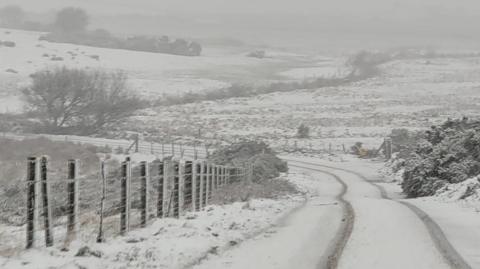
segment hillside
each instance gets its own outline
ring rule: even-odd
[[[427,128],[436,123],[442,123],[447,117],[479,116],[480,58],[438,58],[429,60],[400,60],[381,65],[382,74],[375,78],[340,87],[326,88],[315,90],[303,90],[281,93],[275,93],[248,98],[240,98],[214,102],[205,102],[180,106],[157,108],[153,114],[140,116],[132,119],[124,129],[134,125],[136,130],[155,126],[160,129],[165,128],[189,135],[185,130],[185,126],[197,126],[193,129],[202,128],[206,136],[215,136],[230,139],[234,137],[261,137],[277,145],[293,144],[296,139],[300,145],[308,147],[309,142],[322,148],[333,142],[333,147],[338,147],[345,143],[351,145],[357,141],[361,141],[372,147],[378,147],[383,139],[392,129],[401,127],[411,129]],[[311,136],[313,140],[295,138],[296,129],[302,122],[311,127]]]
[[[112,70],[122,70],[127,72],[130,78],[129,82],[134,89],[143,96],[158,97],[164,94],[177,94],[207,90],[225,87],[235,82],[259,82],[263,81],[293,79],[288,75],[281,75],[293,68],[316,68],[318,61],[314,59],[308,59],[304,56],[277,51],[269,51],[269,58],[261,59],[245,57],[250,48],[207,47],[202,57],[188,57],[154,53],[98,48],[68,44],[51,43],[37,40],[43,33],[4,29],[0,29],[0,41],[15,41],[15,47],[0,46],[0,104],[6,104],[0,112],[17,111],[20,105],[17,99],[11,96],[18,96],[18,88],[29,82],[29,75],[41,69],[62,66],[82,68],[100,68]],[[330,65],[329,73],[338,63],[337,61],[321,61],[321,66]]]

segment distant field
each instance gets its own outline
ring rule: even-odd
[[[5,99],[19,94],[18,88],[28,83],[30,74],[44,68],[51,68],[57,66],[65,66],[79,68],[102,68],[110,70],[123,70],[129,74],[131,87],[144,96],[157,97],[163,94],[178,94],[216,89],[228,86],[232,83],[260,83],[275,80],[284,80],[291,79],[280,74],[294,68],[316,67],[316,60],[306,56],[282,51],[267,51],[267,58],[263,59],[250,58],[245,56],[251,48],[206,47],[201,57],[189,57],[154,53],[98,48],[68,44],[51,43],[37,40],[43,33],[4,29],[0,29],[0,40],[16,42],[16,47],[0,47],[0,103],[10,99]],[[15,110],[9,107],[8,111]]]
[[[441,58],[428,60],[404,60],[391,62],[381,66],[382,74],[378,77],[346,86],[313,90],[299,90],[291,92],[275,93],[248,98],[242,98],[157,109],[155,114],[139,118],[129,123],[133,126],[168,126],[172,130],[180,131],[190,125],[203,127],[205,136],[230,138],[235,137],[259,137],[276,144],[293,143],[292,138],[301,122],[311,127],[312,137],[326,141],[335,138],[335,143],[340,144],[344,141],[351,144],[356,140],[365,142],[374,147],[391,129],[398,128],[421,129],[444,121],[449,117],[480,117],[480,58]]]

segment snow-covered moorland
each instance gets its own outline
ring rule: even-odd
[[[244,55],[250,48],[206,47],[202,56],[198,57],[191,57],[114,49],[99,48],[69,44],[53,43],[38,40],[43,33],[0,28],[0,41],[11,41],[15,43],[14,47],[0,46],[0,104],[8,101],[8,106],[1,106],[0,112],[16,112],[21,110],[20,94],[19,89],[29,83],[29,76],[33,73],[42,69],[63,66],[73,68],[121,70],[128,74],[130,86],[142,96],[155,99],[160,97],[164,94],[175,95],[190,92],[199,92],[227,87],[233,83],[242,82],[252,82],[276,80],[287,80],[278,73],[285,72],[292,68],[310,67],[315,68],[317,64],[316,60],[308,60],[304,55],[290,54],[272,51],[272,57],[263,59],[248,58]],[[325,61],[320,64],[335,67],[337,63],[333,61]],[[323,75],[317,72],[317,76]]]

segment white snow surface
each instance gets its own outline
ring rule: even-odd
[[[431,240],[428,231],[420,219],[408,208],[392,200],[382,199],[378,189],[354,174],[334,169],[323,167],[317,167],[323,170],[332,172],[341,177],[348,187],[346,198],[352,205],[355,213],[355,219],[353,231],[339,262],[338,268],[360,268],[364,269],[371,268],[396,268],[400,269],[407,268],[449,268]],[[379,178],[374,168],[379,165],[345,157],[341,163],[312,158],[287,157],[297,160],[305,160],[309,162],[327,165],[357,171],[370,178],[376,175],[372,180]],[[315,168],[315,166],[302,164],[304,166]]]
[[[293,268],[317,268],[317,264],[327,257],[322,257],[335,235],[343,216],[341,207],[335,197],[341,190],[340,185],[333,177],[323,174],[305,171],[291,167],[293,171],[310,174],[314,181],[307,179],[310,198],[304,206],[295,211],[292,215],[285,219],[278,225],[270,229],[265,233],[260,235],[225,253],[221,256],[210,256],[209,259],[194,268],[204,269],[219,268],[260,268],[265,269],[282,268],[286,269]],[[302,182],[297,179],[297,183]]]
[[[158,219],[145,228],[132,231],[125,237],[107,238],[107,243],[100,244],[78,240],[73,242],[68,251],[62,252],[59,245],[48,249],[39,247],[8,258],[0,258],[0,268],[75,268],[82,267],[92,269],[101,268],[182,268],[190,266],[210,255],[223,252],[229,248],[275,225],[292,210],[303,204],[306,197],[310,197],[315,194],[310,186],[312,182],[306,175],[293,173],[288,175],[288,179],[304,191],[306,196],[302,195],[286,196],[277,200],[265,199],[254,199],[247,202],[237,202],[233,204],[220,206],[212,205],[200,212],[190,213],[179,219]],[[94,251],[98,251],[102,254],[100,259],[93,256],[85,257],[76,257],[75,255],[82,246],[88,246]]]

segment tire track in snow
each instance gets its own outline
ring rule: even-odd
[[[245,235],[243,239],[237,239],[237,244],[234,245],[228,244],[221,246],[217,249],[217,255],[222,254],[232,249],[239,247],[241,243],[254,238],[260,235],[265,233],[273,228],[277,227],[278,223],[286,222],[284,221],[289,218],[297,212],[306,206],[307,202],[306,198],[302,203],[293,208],[287,212],[282,216],[276,222],[261,229],[257,230]],[[208,259],[211,254],[211,250],[209,250],[204,252],[201,256],[195,259],[181,268],[183,269],[189,269],[193,268]]]
[[[305,169],[325,174],[335,178],[335,180],[341,184],[342,188],[341,192],[336,196],[336,200],[337,200],[342,204],[343,210],[343,217],[340,228],[338,229],[336,234],[334,238],[324,254],[320,260],[320,262],[317,266],[318,269],[333,269],[337,268],[339,260],[343,252],[352,233],[355,219],[355,215],[352,204],[344,198],[348,190],[348,185],[338,176],[330,172],[318,169],[314,169],[310,167],[306,167],[292,164],[290,166],[298,168]]]
[[[405,201],[400,201],[389,198],[384,187],[371,182],[367,177],[355,171],[321,164],[282,158],[290,162],[294,162],[307,165],[326,168],[346,172],[355,175],[378,189],[382,199],[387,199],[402,204],[411,210],[424,224],[435,246],[443,258],[452,269],[473,269],[458,252],[448,240],[440,226],[425,212],[416,206]],[[297,167],[295,164],[291,166]]]

